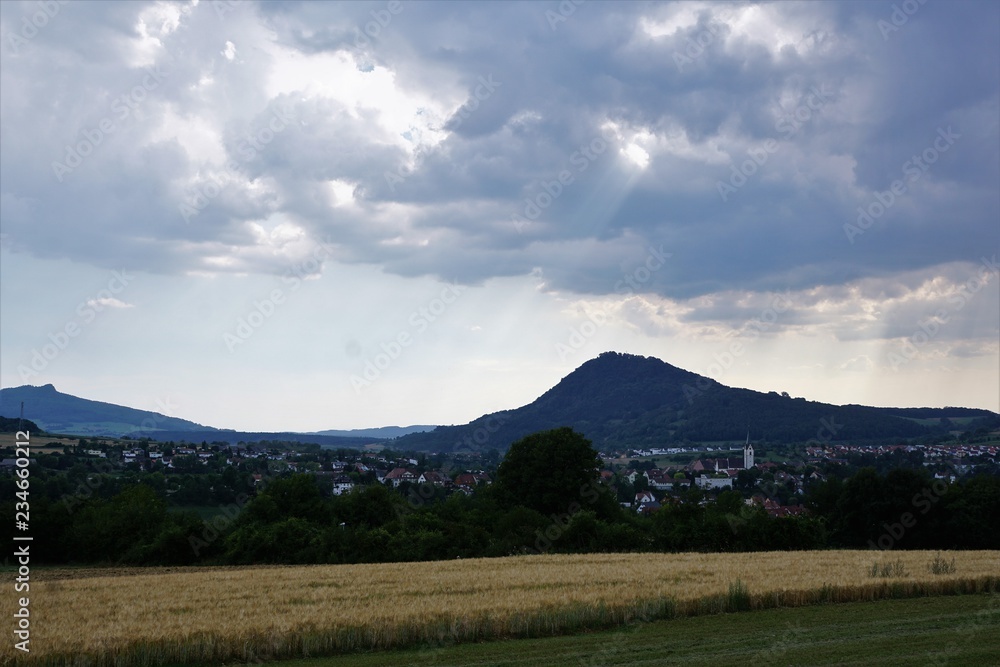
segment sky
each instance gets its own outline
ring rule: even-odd
[[[31,2],[0,2],[0,387],[53,384],[63,392],[238,430],[312,430],[418,424],[455,424],[531,402],[587,360],[609,350],[651,356],[730,385],[839,404],[1000,408],[1000,7],[997,2],[482,2]]]

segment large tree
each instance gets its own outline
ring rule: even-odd
[[[589,440],[567,426],[556,429],[532,434],[512,444],[498,469],[496,490],[501,503],[508,507],[521,506],[535,510],[545,515],[571,513],[596,503],[603,494],[598,483],[601,460]]]

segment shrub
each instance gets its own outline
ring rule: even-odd
[[[878,578],[901,577],[906,576],[905,567],[901,559],[893,561],[888,561],[881,563],[877,561],[873,563],[869,571],[869,576],[873,578]]]
[[[935,557],[928,566],[929,571],[933,574],[953,574],[956,570],[956,565],[954,557],[949,561],[945,560],[938,552]]]

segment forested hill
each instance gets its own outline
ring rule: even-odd
[[[995,422],[997,415],[986,410],[963,408],[922,408],[910,415],[907,409],[877,408],[855,405],[837,406],[779,394],[732,388],[651,357],[608,352],[583,364],[535,401],[520,408],[484,416],[466,425],[437,428],[433,431],[409,435],[394,441],[394,447],[413,450],[442,451],[495,448],[501,451],[526,434],[567,425],[590,438],[597,447],[631,446],[644,447],[680,442],[743,441],[749,425],[753,441],[784,442],[859,440],[863,441],[914,437],[941,431],[939,427],[918,423],[915,419],[978,417]]]
[[[41,386],[24,386],[0,390],[0,416],[14,418],[19,415],[21,402],[24,404],[24,415],[49,433],[63,433],[81,435],[119,436],[137,429],[152,431],[166,430],[181,431],[205,431],[214,429],[190,421],[151,411],[141,410],[115,404],[90,400],[59,392],[52,384]]]
[[[9,418],[0,416],[0,433],[11,433],[19,430],[37,434],[41,429],[35,423],[27,419],[21,420],[17,417]]]

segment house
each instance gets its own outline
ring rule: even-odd
[[[657,490],[666,490],[672,487],[673,480],[665,470],[655,468],[650,470],[646,471],[645,476],[650,487]]]
[[[793,516],[798,516],[804,514],[805,510],[802,506],[790,506],[781,505],[771,508],[765,508],[766,512],[773,518],[781,518]]]
[[[660,503],[656,501],[651,502],[653,503],[646,503],[638,507],[637,512],[646,515],[651,514],[658,510],[662,507]]]
[[[640,505],[646,503],[651,503],[656,501],[655,496],[651,492],[647,491],[643,491],[635,494],[634,505]]]
[[[346,475],[341,474],[333,478],[333,494],[338,496],[351,491],[355,486],[354,481]]]
[[[744,460],[742,459],[729,457],[731,458],[719,458],[714,460],[715,468],[715,472],[732,471],[738,471],[744,469]]]
[[[643,514],[649,514],[661,508],[660,504],[650,492],[644,491],[636,494],[634,504],[638,513]]]
[[[418,481],[421,484],[431,484],[435,486],[446,486],[452,481],[442,473],[435,471],[428,471],[423,473],[419,476]]]
[[[413,471],[409,469],[397,467],[395,468],[386,475],[384,479],[384,483],[391,484],[394,488],[398,488],[403,482],[415,483],[418,479],[418,475]]]
[[[481,483],[484,484],[491,484],[491,479],[485,472],[467,472],[458,475],[455,480],[455,484],[460,487],[465,487],[469,489],[473,489]]]

